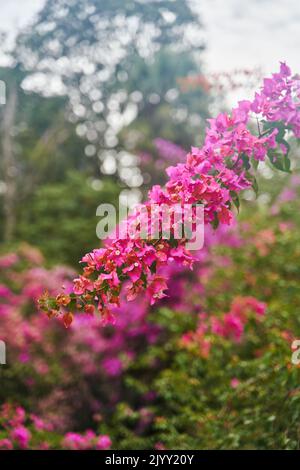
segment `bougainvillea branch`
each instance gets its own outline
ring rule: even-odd
[[[220,224],[231,224],[233,207],[239,207],[239,193],[243,190],[252,187],[256,192],[257,188],[254,172],[259,162],[268,158],[273,166],[283,171],[290,172],[289,145],[286,139],[289,134],[300,139],[300,77],[293,76],[288,66],[282,62],[279,72],[264,80],[263,85],[252,101],[242,101],[228,114],[223,112],[213,119],[209,119],[209,125],[202,148],[192,148],[185,161],[167,169],[169,179],[165,187],[155,186],[150,190],[148,200],[143,206],[147,214],[152,204],[168,206],[171,210],[175,205],[200,204],[204,206],[204,224],[210,224],[215,228]],[[193,254],[186,249],[187,239],[173,237],[177,229],[173,223],[170,237],[166,240],[162,235],[154,240],[149,232],[145,238],[137,237],[116,237],[106,243],[105,247],[94,250],[83,257],[83,273],[74,280],[72,292],[65,292],[55,298],[44,295],[40,302],[40,306],[50,317],[62,314],[66,326],[71,325],[74,311],[81,311],[89,314],[100,313],[103,324],[114,320],[110,309],[118,305],[122,288],[125,283],[127,291],[127,300],[132,300],[141,292],[145,293],[151,304],[164,297],[167,286],[167,280],[161,268],[173,261],[192,268],[194,260]],[[138,227],[141,221],[132,216],[127,222],[129,228]],[[191,222],[197,223],[196,217]]]

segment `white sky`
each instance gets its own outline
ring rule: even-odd
[[[300,0],[195,0],[202,13],[202,20],[206,29],[207,48],[205,59],[208,70],[219,71],[230,70],[243,67],[248,68],[258,67],[267,72],[275,71],[280,60],[286,60],[293,70],[300,72]]]
[[[38,11],[44,3],[44,0],[0,0],[1,15],[1,19],[0,30],[10,32],[11,34],[15,34],[19,28],[27,24]]]
[[[276,69],[279,60],[286,60],[293,70],[300,72],[300,0],[190,0],[202,14],[202,21],[205,27],[205,35],[207,42],[207,49],[205,53],[206,70],[211,71],[229,71],[236,68],[246,68],[259,67],[264,71],[269,72]],[[43,4],[45,0],[0,0],[1,6],[1,23],[0,30],[7,30],[13,36],[18,29],[30,21],[33,16]]]

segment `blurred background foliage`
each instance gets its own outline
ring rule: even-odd
[[[14,49],[10,51],[11,68],[1,68],[1,78],[7,84],[7,105],[1,109],[3,120],[2,128],[1,191],[3,203],[3,222],[0,235],[4,241],[11,241],[25,234],[17,229],[17,212],[19,207],[29,206],[40,186],[59,183],[69,185],[68,172],[78,170],[82,175],[82,185],[86,177],[93,189],[97,187],[110,178],[125,202],[133,203],[142,198],[151,182],[151,171],[143,171],[140,153],[153,148],[153,139],[159,137],[178,143],[186,149],[200,140],[205,120],[208,115],[209,95],[200,87],[181,94],[178,83],[180,78],[201,72],[201,51],[205,45],[199,35],[200,21],[185,2],[178,1],[140,2],[113,2],[109,4],[101,1],[59,2],[48,0],[32,26],[18,35]],[[88,243],[78,247],[78,254],[90,247]],[[99,193],[99,204],[104,201]],[[74,232],[79,228],[76,222]],[[57,225],[57,238],[60,229]],[[52,197],[51,204],[56,204]]]

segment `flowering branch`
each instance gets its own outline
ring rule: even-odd
[[[221,113],[214,119],[210,119],[203,147],[191,149],[186,158],[186,162],[166,169],[169,179],[164,189],[157,185],[150,190],[148,200],[143,206],[147,214],[152,204],[168,206],[171,210],[174,205],[199,204],[204,205],[204,223],[216,227],[220,224],[231,224],[233,205],[239,206],[238,194],[243,190],[251,187],[256,188],[256,182],[252,170],[257,167],[257,163],[268,158],[275,167],[284,171],[289,171],[288,146],[285,137],[288,132],[300,139],[300,81],[298,77],[292,77],[291,70],[282,62],[280,72],[273,74],[271,78],[264,79],[261,91],[256,93],[253,101],[241,101],[231,114]],[[73,292],[61,294],[54,299],[45,294],[39,301],[40,306],[50,317],[62,314],[66,326],[71,325],[74,311],[82,311],[88,314],[94,314],[98,310],[104,323],[114,321],[110,309],[119,305],[122,286],[127,283],[127,300],[133,300],[141,291],[145,292],[151,304],[165,296],[164,292],[167,288],[167,280],[162,273],[162,267],[173,261],[192,268],[195,257],[186,249],[187,238],[176,239],[174,235],[177,227],[173,223],[170,239],[166,239],[161,235],[155,241],[148,232],[145,239],[131,237],[110,239],[104,248],[95,249],[80,260],[84,266],[82,275],[74,279]],[[254,112],[258,122],[258,135],[252,133],[248,126]],[[134,216],[127,220],[128,228],[140,228],[140,221]],[[192,223],[197,223],[194,212]],[[260,124],[264,127],[261,133]]]

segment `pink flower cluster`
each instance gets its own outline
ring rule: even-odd
[[[253,176],[249,171],[253,162],[264,160],[269,152],[278,151],[285,155],[288,149],[283,138],[288,130],[298,138],[300,117],[299,92],[300,80],[292,77],[290,69],[282,62],[280,72],[265,80],[261,92],[256,94],[253,101],[241,101],[231,114],[221,113],[214,119],[210,119],[203,148],[192,148],[185,161],[167,169],[169,179],[165,187],[154,186],[149,193],[149,200],[143,205],[147,213],[151,204],[165,205],[171,208],[179,204],[202,204],[204,208],[204,223],[216,226],[220,224],[231,224],[233,204],[238,205],[238,196],[239,192],[253,185]],[[191,267],[195,257],[186,250],[186,238],[176,239],[174,235],[177,227],[173,224],[170,239],[161,238],[154,240],[149,236],[145,239],[136,239],[129,236],[125,239],[117,237],[104,248],[97,249],[83,257],[84,268],[83,274],[74,280],[73,292],[69,295],[61,295],[56,298],[43,297],[40,302],[41,307],[50,317],[63,313],[66,327],[70,325],[73,319],[72,312],[81,311],[91,314],[98,310],[104,324],[114,320],[110,310],[119,305],[122,285],[128,282],[127,293],[127,300],[133,300],[140,292],[144,291],[152,304],[166,295],[167,278],[161,273],[165,266],[172,262]],[[128,219],[129,234],[132,226],[139,227],[139,219]],[[252,130],[253,118],[258,128],[256,132]],[[199,223],[193,213],[193,225]],[[259,118],[264,127],[263,132],[260,127]]]
[[[53,426],[35,415],[29,414],[20,406],[15,407],[8,403],[4,403],[0,409],[0,425],[6,437],[0,439],[0,450],[27,449],[35,449],[46,450],[50,448],[52,438],[56,442],[58,437],[54,432]],[[78,450],[108,450],[112,444],[110,437],[106,435],[97,435],[92,430],[88,430],[83,434],[69,432],[63,437],[59,439],[59,448],[63,449]]]
[[[208,315],[202,312],[199,316],[199,323],[196,331],[189,332],[183,335],[181,339],[181,344],[185,347],[196,345],[199,350],[202,357],[208,357],[212,344],[214,335],[225,338],[237,343],[241,342],[243,338],[245,328],[250,319],[253,318],[258,321],[265,315],[267,307],[265,303],[259,301],[253,297],[237,297],[233,301],[229,312],[226,313],[221,316]]]
[[[255,94],[255,98],[251,105],[251,110],[257,114],[260,115],[270,122],[281,122],[290,129],[298,139],[300,136],[299,91],[299,77],[293,78],[290,69],[285,63],[281,63],[280,72],[272,75],[272,78],[264,78],[263,85],[261,92]]]
[[[43,261],[39,252],[31,247],[24,245],[14,253],[0,257],[0,264],[10,260],[8,267],[0,272],[0,325],[1,339],[9,345],[9,358],[10,370],[18,375],[18,383],[23,385],[19,388],[28,392],[34,402],[35,396],[39,396],[38,405],[35,409],[37,414],[63,432],[78,424],[78,409],[84,408],[92,417],[112,409],[122,393],[122,378],[127,369],[144,347],[157,341],[160,331],[158,326],[148,321],[148,305],[140,299],[130,304],[123,302],[122,309],[116,309],[116,326],[105,329],[101,326],[97,318],[89,315],[76,315],[72,329],[65,335],[63,322],[50,322],[44,314],[37,315],[35,299],[47,289],[50,295],[57,295],[62,284],[70,291],[74,272],[68,268],[56,267],[49,270],[42,266]],[[2,392],[12,389],[11,379],[3,373],[1,381]],[[90,393],[86,393],[87,384],[95,381]],[[76,400],[70,397],[70,389],[78,394]],[[16,401],[22,404],[23,396],[16,395]],[[60,347],[63,338],[64,348]]]
[[[206,226],[204,245],[202,249],[194,253],[195,263],[192,271],[178,263],[171,263],[163,268],[162,274],[168,279],[168,296],[163,299],[159,302],[158,306],[163,305],[167,306],[178,312],[193,313],[198,313],[205,308],[206,290],[210,283],[210,280],[218,266],[229,266],[232,260],[227,256],[222,256],[216,249],[216,247],[223,247],[240,248],[243,242],[236,220],[234,220],[230,226],[224,225],[220,225],[217,231],[210,226]]]
[[[110,437],[106,435],[97,436],[92,430],[87,430],[84,434],[72,433],[67,433],[64,438],[62,445],[63,448],[69,450],[109,450],[112,444]]]
[[[32,433],[29,429],[29,424],[36,431],[40,431],[44,430],[51,431],[51,426],[46,423],[41,419],[34,415],[28,416],[23,408],[19,406],[15,407],[5,402],[0,409],[0,421],[1,427],[5,430],[7,437],[0,439],[0,449],[7,450],[16,449],[28,449],[32,438]]]

